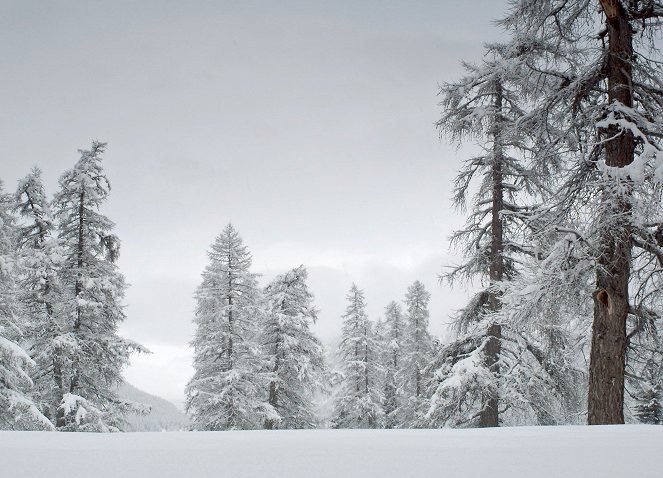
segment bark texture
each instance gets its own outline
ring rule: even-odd
[[[502,141],[502,122],[503,92],[501,82],[495,81],[495,99],[494,103],[495,113],[494,127],[492,132],[493,138],[492,182],[491,237],[489,279],[492,285],[502,280],[504,275],[503,240],[503,226],[501,212],[504,208],[503,167],[504,147]],[[499,372],[499,357],[501,350],[501,338],[502,334],[501,325],[497,323],[491,323],[486,331],[487,341],[485,348],[486,364],[491,372],[496,376]],[[499,395],[496,387],[484,396],[482,409],[479,416],[479,427],[499,427]],[[495,292],[491,290],[488,297],[490,311],[498,311],[501,302]]]
[[[606,219],[601,239],[601,248],[597,263],[596,290],[594,294],[594,311],[589,373],[588,404],[588,424],[624,424],[624,386],[626,341],[626,323],[629,307],[629,293],[628,289],[631,265],[630,195],[628,189],[620,192],[607,185],[604,191],[604,212]],[[633,94],[630,86],[631,82],[633,51],[633,32],[626,13],[619,2],[600,0],[605,13],[608,39],[608,99],[611,104],[616,101],[627,107],[633,107]],[[634,161],[634,139],[631,133],[612,127],[604,131],[604,136],[611,139],[605,143],[605,160],[608,167],[624,167]]]

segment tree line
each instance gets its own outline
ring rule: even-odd
[[[394,301],[386,307],[384,319],[374,323],[367,318],[365,294],[354,284],[347,295],[348,306],[343,318],[342,331],[336,354],[338,358],[337,370],[329,365],[323,346],[310,329],[319,316],[307,283],[308,274],[305,266],[299,266],[273,279],[264,289],[258,286],[257,274],[251,271],[251,255],[235,228],[230,223],[215,240],[208,253],[209,261],[195,295],[197,303],[195,316],[196,332],[193,340],[195,373],[187,386],[186,408],[192,420],[192,428],[200,430],[256,429],[296,429],[329,426],[339,428],[412,427],[422,408],[426,379],[422,371],[433,355],[433,341],[428,331],[428,304],[430,295],[418,280],[409,288],[405,299],[406,311]],[[320,415],[319,398],[332,395],[333,411],[326,424]]]

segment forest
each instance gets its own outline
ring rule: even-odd
[[[456,79],[440,78],[438,133],[442,141],[458,147],[458,173],[452,184],[453,205],[467,221],[448,241],[464,260],[457,265],[440,264],[439,286],[474,291],[468,303],[452,317],[451,340],[442,340],[429,333],[431,291],[417,280],[385,307],[381,317],[368,318],[362,284],[349,284],[340,338],[331,350],[310,330],[319,317],[305,265],[294,264],[263,287],[252,267],[252,254],[232,222],[221,230],[208,249],[208,261],[194,295],[196,307],[191,316],[196,332],[192,341],[194,374],[186,386],[186,409],[193,431],[329,428],[463,428],[532,425],[663,423],[663,150],[663,65],[659,49],[663,3],[653,0],[512,0],[503,17],[494,24],[503,40],[485,45],[482,59],[463,60],[464,75]],[[107,144],[96,140],[60,178],[54,196],[46,192],[40,169],[35,167],[11,191],[7,185],[0,193],[0,429],[105,432],[125,430],[126,416],[151,413],[148,406],[122,399],[117,392],[132,355],[149,352],[145,346],[122,337],[117,330],[126,319],[123,300],[127,284],[117,265],[121,243],[103,209],[112,191],[102,163]]]

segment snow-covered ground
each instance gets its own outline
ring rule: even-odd
[[[645,426],[612,426],[608,427],[529,427],[487,430],[390,430],[368,431],[343,430],[136,433],[114,434],[84,434],[45,432],[0,432],[0,476],[25,478],[40,477],[148,478],[247,477],[342,477],[379,478],[444,477],[536,478],[613,477],[663,477],[663,427]]]

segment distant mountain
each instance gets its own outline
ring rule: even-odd
[[[130,415],[127,419],[128,425],[126,431],[132,432],[153,431],[169,431],[184,430],[188,428],[189,422],[185,414],[180,411],[176,406],[164,399],[147,393],[125,382],[119,389],[119,395],[123,399],[151,406],[151,412],[147,415],[143,416],[137,415]]]

